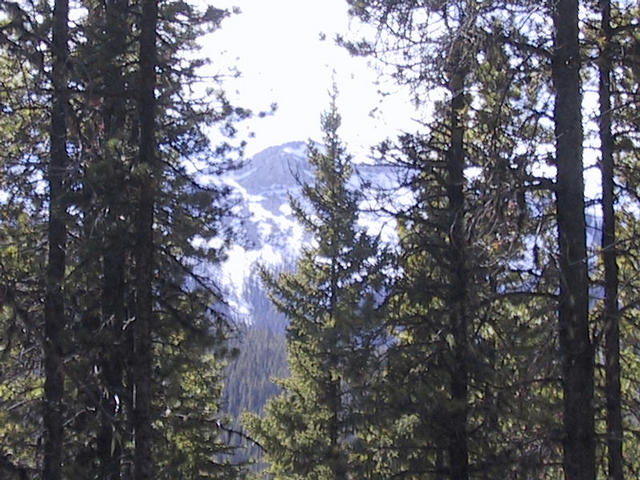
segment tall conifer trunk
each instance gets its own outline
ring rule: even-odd
[[[140,64],[139,121],[139,156],[137,168],[137,184],[139,195],[135,223],[136,236],[135,241],[135,258],[136,318],[134,324],[133,376],[135,388],[133,423],[135,439],[134,464],[134,480],[151,480],[153,476],[151,449],[152,440],[151,407],[152,346],[151,337],[153,314],[153,296],[152,292],[153,272],[153,227],[155,192],[156,148],[155,137],[156,35],[158,8],[157,0],[143,0],[142,9],[139,59]]]
[[[466,260],[464,226],[464,172],[465,162],[463,112],[466,105],[464,96],[466,69],[463,57],[464,53],[461,39],[455,39],[450,60],[451,68],[448,88],[452,96],[450,118],[451,137],[447,161],[447,189],[449,220],[449,264],[450,270],[449,299],[450,325],[453,341],[451,384],[451,419],[449,445],[450,475],[451,480],[468,480],[468,447],[467,428],[468,406],[468,353],[467,285],[465,266]]]
[[[64,385],[63,344],[65,321],[63,286],[66,264],[66,208],[64,176],[67,165],[67,111],[68,97],[67,78],[68,36],[68,17],[69,11],[68,0],[56,0],[54,5],[52,31],[52,49],[53,67],[52,71],[53,89],[50,132],[50,161],[48,169],[49,197],[48,241],[49,245],[46,279],[46,291],[44,321],[44,365],[45,373],[43,417],[45,434],[44,451],[43,480],[60,480],[62,467],[63,435],[63,405]]]
[[[621,406],[620,363],[620,334],[619,327],[620,315],[618,307],[618,271],[616,245],[614,198],[614,170],[611,93],[611,41],[612,37],[610,0],[600,0],[601,20],[601,31],[605,42],[600,55],[599,89],[602,192],[603,226],[602,241],[602,256],[604,267],[604,294],[605,298],[604,313],[605,345],[605,383],[608,463],[608,479],[613,480],[623,480],[623,458],[622,454],[623,434]]]
[[[341,398],[340,378],[334,378],[339,369],[339,357],[332,351],[329,355],[329,363],[327,371],[327,402],[331,415],[329,427],[329,463],[334,480],[346,480],[346,474],[340,442],[340,413],[343,408]],[[337,258],[340,252],[336,250],[333,254],[335,255],[331,262],[329,314],[332,324],[329,334],[329,345],[331,349],[338,348],[342,342],[338,331],[340,319],[337,317],[339,301],[339,271],[340,267]],[[334,219],[332,246],[340,245],[337,235],[340,226],[338,225],[340,218]],[[332,111],[335,111],[335,97],[332,97]],[[332,151],[330,144],[327,150]],[[338,181],[335,176],[332,180]]]
[[[580,56],[577,0],[552,0],[552,6],[555,37],[552,64],[552,76],[555,89],[555,108],[554,113],[557,173],[556,190],[556,206],[559,249],[560,291],[558,318],[563,391],[564,427],[563,447],[564,451],[563,466],[567,480],[595,480],[594,385],[594,354],[590,336],[588,318],[589,310],[583,169],[582,159],[583,141],[580,82]]]
[[[121,157],[121,143],[124,139],[124,131],[126,116],[124,82],[121,62],[126,49],[128,4],[127,0],[107,0],[105,6],[106,44],[101,47],[105,50],[103,80],[104,97],[102,103],[105,138],[102,146],[106,161],[112,164],[109,170],[113,176],[104,179],[103,201],[105,205],[105,211],[103,243],[102,328],[107,334],[103,347],[101,368],[105,385],[100,407],[101,423],[98,439],[98,454],[101,466],[100,477],[105,480],[120,479],[120,468],[121,444],[113,432],[120,429],[118,417],[118,404],[123,404],[123,362],[125,355],[123,326],[125,321],[125,273],[126,231],[123,224],[127,214],[124,210],[125,194],[120,190],[125,182]]]

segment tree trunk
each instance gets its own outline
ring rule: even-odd
[[[611,99],[611,46],[612,30],[610,22],[611,8],[610,0],[600,0],[602,34],[605,39],[603,49],[600,55],[599,78],[601,163],[602,185],[603,232],[602,237],[602,256],[604,268],[604,284],[605,380],[608,468],[608,479],[613,480],[623,480],[623,458],[622,454],[623,436],[621,405],[620,360],[620,336],[619,325],[620,315],[618,307],[618,271],[616,247],[614,197],[614,170]]]
[[[153,476],[151,449],[152,442],[151,407],[152,348],[151,337],[153,314],[153,296],[152,292],[153,270],[153,227],[155,192],[156,149],[154,136],[155,132],[156,40],[156,33],[158,10],[157,0],[143,0],[142,9],[139,58],[140,66],[139,131],[138,189],[139,195],[135,224],[136,233],[135,244],[135,257],[136,319],[134,323],[134,354],[133,375],[135,387],[133,422],[135,439],[134,462],[135,480],[151,480]]]
[[[52,31],[52,47],[53,67],[52,72],[53,90],[50,132],[50,161],[48,169],[49,197],[48,241],[49,245],[46,279],[46,290],[44,320],[44,340],[43,345],[45,374],[43,416],[45,437],[44,448],[43,480],[61,480],[63,441],[63,399],[64,389],[63,344],[65,321],[63,286],[66,263],[66,208],[64,176],[67,165],[67,111],[68,97],[66,64],[68,55],[68,0],[56,0],[54,5]]]
[[[337,232],[339,228],[337,224],[340,219],[334,218],[335,223],[331,243],[334,257],[331,262],[329,311],[332,324],[329,334],[328,348],[330,349],[327,373],[327,393],[328,407],[331,414],[329,426],[329,465],[332,471],[333,480],[345,480],[347,474],[343,460],[344,456],[341,451],[340,438],[340,415],[342,408],[340,378],[334,378],[334,374],[339,371],[339,354],[334,350],[340,348],[342,342],[337,330],[339,326],[339,320],[336,316],[339,303],[339,264],[338,259],[339,251],[337,247],[340,243]],[[333,179],[338,180],[336,175]]]
[[[557,169],[556,198],[560,277],[559,320],[559,335],[562,372],[564,417],[563,466],[567,480],[595,480],[594,393],[594,355],[590,337],[588,320],[589,310],[585,217],[584,212],[584,189],[582,156],[583,140],[580,83],[580,60],[577,0],[554,0],[552,4],[555,36],[552,64],[552,76],[555,89],[555,108],[554,113]]]
[[[127,216],[123,206],[126,201],[120,189],[125,182],[119,142],[124,140],[124,129],[126,118],[124,83],[121,62],[126,49],[128,0],[108,0],[105,5],[106,45],[101,46],[105,52],[103,79],[104,96],[102,104],[105,136],[102,146],[106,160],[113,164],[111,178],[106,178],[102,198],[105,208],[102,261],[103,274],[102,303],[103,331],[107,333],[103,347],[101,369],[103,373],[104,387],[100,408],[101,424],[98,439],[98,454],[101,466],[100,479],[113,480],[120,478],[121,443],[113,431],[121,430],[118,404],[123,405],[123,362],[125,355],[123,326],[125,321],[125,274],[126,230],[121,219]]]
[[[465,165],[463,111],[465,107],[464,91],[465,87],[465,72],[463,47],[460,40],[455,40],[451,61],[452,68],[448,87],[452,96],[451,105],[451,135],[447,163],[447,189],[449,220],[449,257],[450,279],[449,292],[450,326],[453,339],[453,359],[451,382],[451,404],[450,409],[451,419],[449,445],[450,480],[468,480],[468,447],[467,428],[468,406],[468,347],[467,340],[468,321],[466,309],[467,293],[464,224],[464,169]]]

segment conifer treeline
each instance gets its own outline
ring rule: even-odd
[[[244,425],[264,451],[268,476],[279,479],[415,479],[564,478],[575,480],[636,478],[640,473],[637,302],[638,112],[640,89],[640,12],[633,2],[414,0],[348,0],[352,16],[374,28],[373,37],[339,39],[353,54],[374,57],[384,73],[412,89],[422,128],[377,146],[376,159],[396,171],[404,201],[383,197],[384,209],[395,216],[398,245],[386,247],[357,223],[364,192],[353,190],[351,159],[339,137],[336,92],[322,122],[326,145],[308,147],[316,179],[303,189],[304,201],[292,203],[294,213],[316,240],[304,252],[295,273],[262,274],[276,307],[288,317],[287,348],[291,375],[261,416],[248,414]],[[211,173],[222,170],[229,145],[211,148],[203,128],[217,123],[230,133],[229,123],[248,114],[230,105],[217,83],[201,98],[196,97],[199,61],[193,53],[199,36],[218,27],[227,12],[177,0],[87,0],[54,2],[5,2],[0,5],[0,406],[0,476],[9,478],[53,480],[83,478],[118,479],[230,478],[246,475],[224,458],[233,441],[219,409],[228,328],[214,280],[201,276],[198,264],[219,261],[221,253],[199,240],[220,236],[226,191],[204,185],[185,169],[185,159]],[[601,171],[601,196],[585,198],[584,165],[594,158]],[[584,98],[591,91],[599,94],[599,103]]]
[[[551,2],[405,1],[349,1],[352,15],[376,28],[372,37],[339,39],[354,54],[375,57],[385,73],[411,88],[422,116],[422,129],[382,143],[377,150],[378,162],[395,165],[402,187],[412,193],[394,211],[393,196],[385,199],[385,210],[393,210],[398,226],[399,245],[393,262],[385,269],[371,258],[386,259],[388,252],[358,249],[356,207],[359,193],[349,189],[348,157],[343,149],[336,149],[338,118],[334,103],[323,121],[328,147],[321,153],[309,148],[317,178],[304,191],[306,209],[296,208],[297,217],[315,237],[318,245],[305,251],[296,273],[265,277],[276,307],[288,316],[287,344],[292,377],[282,382],[283,392],[267,405],[265,417],[248,416],[247,427],[264,447],[272,478],[326,479],[395,478],[418,479],[523,478],[620,479],[637,477],[637,352],[635,259],[637,214],[637,123],[639,26],[637,6],[626,2],[559,0]],[[601,170],[602,196],[585,191],[584,165],[595,157]],[[588,90],[599,91],[600,103],[583,97]],[[382,271],[394,282],[385,285],[377,279]],[[367,288],[378,301],[367,302]],[[587,142],[600,146],[588,151]],[[356,303],[349,292],[358,291]]]
[[[200,176],[186,171],[186,158],[205,175],[223,170],[233,150],[228,143],[211,147],[204,131],[207,126],[226,127],[249,112],[231,106],[216,80],[209,78],[207,91],[198,97],[202,62],[195,53],[200,36],[216,29],[228,12],[183,1],[125,0],[56,2],[3,2],[0,21],[2,132],[3,151],[0,157],[1,224],[0,245],[0,312],[2,369],[0,375],[0,477],[52,480],[76,478],[124,479],[231,478],[238,470],[230,465],[220,409],[222,365],[227,355],[226,338],[231,327],[221,311],[221,299],[214,280],[201,276],[195,268],[219,260],[220,251],[206,247],[207,239],[222,235],[221,219],[226,208],[225,189],[200,184]]]

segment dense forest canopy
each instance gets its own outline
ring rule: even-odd
[[[203,36],[222,27],[232,12],[191,0],[17,0],[0,5],[0,477],[20,480],[273,478],[278,479],[513,479],[621,480],[640,476],[638,319],[640,34],[640,7],[629,1],[346,0],[353,23],[362,26],[334,40],[353,55],[368,58],[384,77],[412,91],[418,127],[395,138],[380,138],[367,162],[394,179],[379,184],[357,176],[357,162],[340,136],[339,85],[333,85],[322,120],[323,143],[309,142],[306,153],[312,177],[300,177],[301,198],[289,197],[290,210],[310,239],[295,262],[277,270],[264,266],[243,286],[254,317],[247,325],[236,322],[215,269],[238,234],[227,220],[235,199],[221,178],[242,152],[235,125],[253,114],[228,100],[223,75],[213,74],[200,51]],[[393,223],[395,241],[389,244],[362,225],[373,204]],[[586,193],[586,171],[597,171],[597,187]]]

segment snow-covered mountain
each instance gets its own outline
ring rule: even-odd
[[[312,172],[306,158],[306,144],[302,142],[291,142],[286,144],[265,149],[246,162],[244,166],[227,174],[225,180],[233,189],[234,212],[233,229],[235,233],[234,241],[227,253],[227,260],[223,263],[221,271],[221,281],[226,289],[230,305],[241,320],[250,321],[252,310],[245,297],[247,286],[259,265],[275,268],[291,265],[299,255],[302,245],[309,240],[302,227],[293,217],[289,203],[289,196],[300,197],[302,183],[312,181]]]
[[[241,352],[226,370],[224,403],[227,412],[236,420],[241,412],[247,410],[260,414],[267,399],[281,390],[271,379],[288,375],[285,334],[287,320],[272,304],[257,273],[257,266],[263,265],[272,270],[293,269],[303,246],[313,241],[293,216],[289,203],[290,196],[301,200],[302,183],[313,183],[313,171],[307,160],[307,145],[302,142],[292,142],[283,145],[271,147],[257,154],[240,169],[227,173],[224,181],[232,187],[235,204],[231,226],[235,234],[225,262],[210,273],[218,279],[224,290],[224,296],[239,327],[233,345]],[[362,188],[364,183],[380,184],[386,175],[380,169],[361,167],[350,182],[352,188]],[[260,452],[248,443],[245,450],[239,450],[236,460],[243,461],[249,458],[260,461]],[[372,215],[363,215],[361,223],[374,233],[380,229],[381,222]]]
[[[307,160],[307,144],[303,142],[291,142],[282,145],[270,147],[255,155],[241,168],[228,173],[224,181],[232,187],[234,203],[233,227],[235,238],[227,253],[228,257],[221,267],[220,280],[226,290],[226,296],[237,318],[250,323],[255,320],[255,309],[247,298],[247,289],[256,286],[255,273],[259,264],[272,269],[287,269],[292,268],[304,244],[308,244],[312,240],[293,216],[289,203],[289,197],[301,198],[302,183],[313,183],[313,171]],[[389,186],[393,176],[388,170],[360,165],[351,182],[352,188],[360,188],[363,183]],[[360,222],[373,234],[378,234],[384,223],[389,221],[372,214],[362,214]],[[395,228],[387,228],[387,235],[393,235]]]

